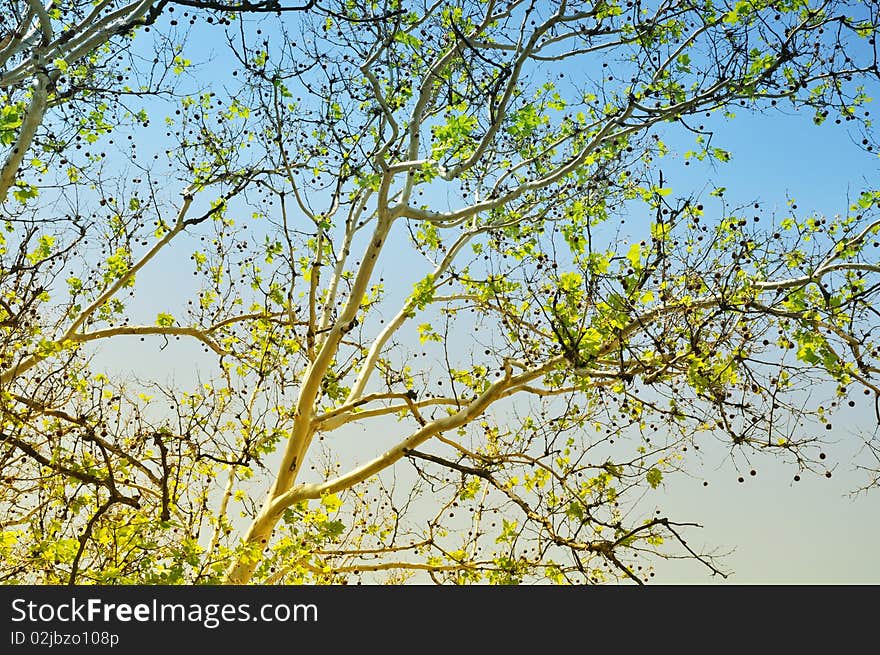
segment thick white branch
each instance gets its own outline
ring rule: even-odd
[[[16,140],[0,172],[0,202],[4,202],[9,189],[14,183],[21,163],[31,144],[37,129],[41,123],[47,107],[48,91],[50,80],[48,74],[41,72],[36,75],[33,85],[32,98],[27,108]]]

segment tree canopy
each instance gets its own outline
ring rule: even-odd
[[[672,169],[736,165],[719,140],[742,114],[780,112],[846,127],[874,162],[870,93],[877,80],[878,3],[852,0],[669,0],[378,2],[51,1],[5,0],[0,11],[0,191],[3,228],[0,239],[0,579],[8,582],[154,584],[403,581],[411,578],[456,583],[648,581],[656,557],[693,557],[721,575],[725,565],[688,544],[696,525],[652,510],[649,498],[674,472],[691,470],[701,443],[785,460],[796,476],[827,473],[822,444],[836,409],[858,397],[877,403],[879,189],[862,187],[831,216],[803,207],[727,202],[727,189],[670,184]],[[121,374],[101,353],[116,341],[130,348],[132,375]],[[186,380],[152,372],[187,370]],[[825,402],[807,395],[827,388]]]

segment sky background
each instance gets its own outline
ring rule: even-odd
[[[693,547],[727,554],[719,562],[722,569],[733,572],[727,583],[880,583],[880,489],[870,493],[852,494],[868,480],[851,462],[861,446],[860,437],[874,430],[873,407],[858,397],[856,407],[838,412],[827,450],[831,479],[806,473],[800,482],[793,482],[795,468],[764,456],[753,463],[759,474],[740,483],[727,446],[707,440],[701,448],[702,465],[690,468],[689,474],[666,474],[662,488],[645,499],[672,518],[700,523],[704,529],[689,531],[689,542]],[[661,163],[667,181],[677,195],[701,190],[708,212],[721,209],[718,201],[707,196],[716,185],[728,188],[725,197],[731,205],[760,200],[769,215],[774,207],[784,213],[788,197],[796,199],[803,215],[811,211],[828,214],[843,213],[860,190],[877,182],[878,159],[859,148],[844,128],[830,121],[818,128],[806,112],[751,115],[742,110],[734,121],[722,120],[712,145],[732,151],[733,161],[713,169],[701,164],[684,167],[680,157],[665,158]],[[197,346],[181,340],[159,350],[160,340],[129,337],[101,344],[96,362],[122,375],[189,384],[203,371],[211,370],[211,362]],[[139,277],[134,315],[150,323],[193,280],[191,262],[180,254],[192,251],[179,246],[157,257]],[[657,581],[668,584],[725,582],[694,561],[657,562]],[[403,279],[402,292],[410,290],[414,266],[424,265],[419,257],[397,249],[392,257],[387,250],[377,272],[388,281]],[[682,152],[691,146],[691,140],[670,132],[665,141]],[[208,39],[195,44],[208,60],[219,55]],[[204,76],[222,68],[222,58],[200,73]],[[393,429],[393,423],[375,422],[370,429]],[[378,449],[366,446],[361,456],[370,457]],[[833,387],[816,391],[830,397]]]
[[[872,405],[854,386],[856,407],[842,409],[834,420],[827,450],[832,479],[805,474],[799,482],[793,482],[793,468],[763,457],[755,477],[745,475],[745,483],[737,483],[738,473],[725,463],[726,449],[721,446],[707,453],[704,474],[710,485],[702,488],[702,480],[670,479],[663,489],[668,499],[665,508],[671,515],[690,516],[705,526],[695,542],[737,548],[725,561],[735,572],[728,581],[738,583],[880,583],[880,559],[877,548],[880,538],[880,492],[851,494],[866,483],[866,472],[857,470],[851,462],[863,446],[858,434],[870,434],[876,422]],[[858,146],[845,128],[828,121],[818,128],[805,112],[776,113],[757,116],[742,113],[717,134],[717,145],[733,152],[733,160],[710,176],[716,186],[726,186],[731,204],[757,199],[784,212],[787,196],[795,199],[803,215],[813,210],[828,215],[846,212],[850,201],[865,187],[877,184],[878,159]],[[692,562],[669,564],[668,582],[700,582],[705,572]]]

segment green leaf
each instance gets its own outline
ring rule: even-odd
[[[442,344],[443,339],[440,335],[436,333],[430,323],[423,323],[418,326],[419,339],[421,344],[423,344],[429,341],[441,342]]]
[[[13,196],[18,202],[23,204],[28,200],[36,197],[40,194],[36,187],[28,184],[19,184],[13,191]]]
[[[339,520],[334,520],[323,523],[320,528],[324,535],[331,538],[337,538],[344,532],[345,526],[343,522]]]
[[[638,243],[634,243],[630,248],[626,256],[629,261],[634,269],[641,268],[641,245]]]
[[[337,494],[333,493],[325,495],[321,499],[321,505],[325,507],[328,512],[333,512],[338,510],[342,506],[342,501]]]
[[[171,327],[174,325],[175,321],[174,317],[169,314],[165,313],[158,313],[157,318],[156,325],[163,327]]]
[[[413,303],[417,309],[422,310],[430,303],[433,298],[435,290],[434,287],[434,275],[430,274],[414,285],[414,289],[412,297]]]

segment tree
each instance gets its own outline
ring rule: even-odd
[[[841,215],[771,214],[760,206],[728,206],[723,188],[706,197],[669,187],[662,171],[681,161],[725,164],[732,156],[712,142],[735,113],[792,110],[850,125],[872,152],[867,87],[876,77],[877,3],[793,0],[507,3],[461,1],[457,3],[312,3],[287,9],[274,4],[187,2],[73,7],[8,4],[5,23],[21,25],[4,48],[3,169],[2,334],[2,570],[4,580],[78,583],[345,582],[385,571],[396,582],[418,573],[438,582],[648,580],[651,556],[687,556],[722,574],[721,564],[686,541],[693,524],[646,512],[640,501],[709,439],[725,438],[732,450],[785,458],[801,473],[826,470],[813,429],[859,389],[876,399],[877,191],[867,188]],[[173,339],[202,346],[198,377],[180,383],[113,376],[100,356],[101,344],[149,338],[162,352]],[[194,278],[163,294],[144,292],[159,261],[188,261]],[[804,401],[804,390],[825,381],[838,398],[819,406]],[[206,43],[225,49],[206,76],[193,74]],[[676,155],[666,136],[694,138],[692,150]]]

